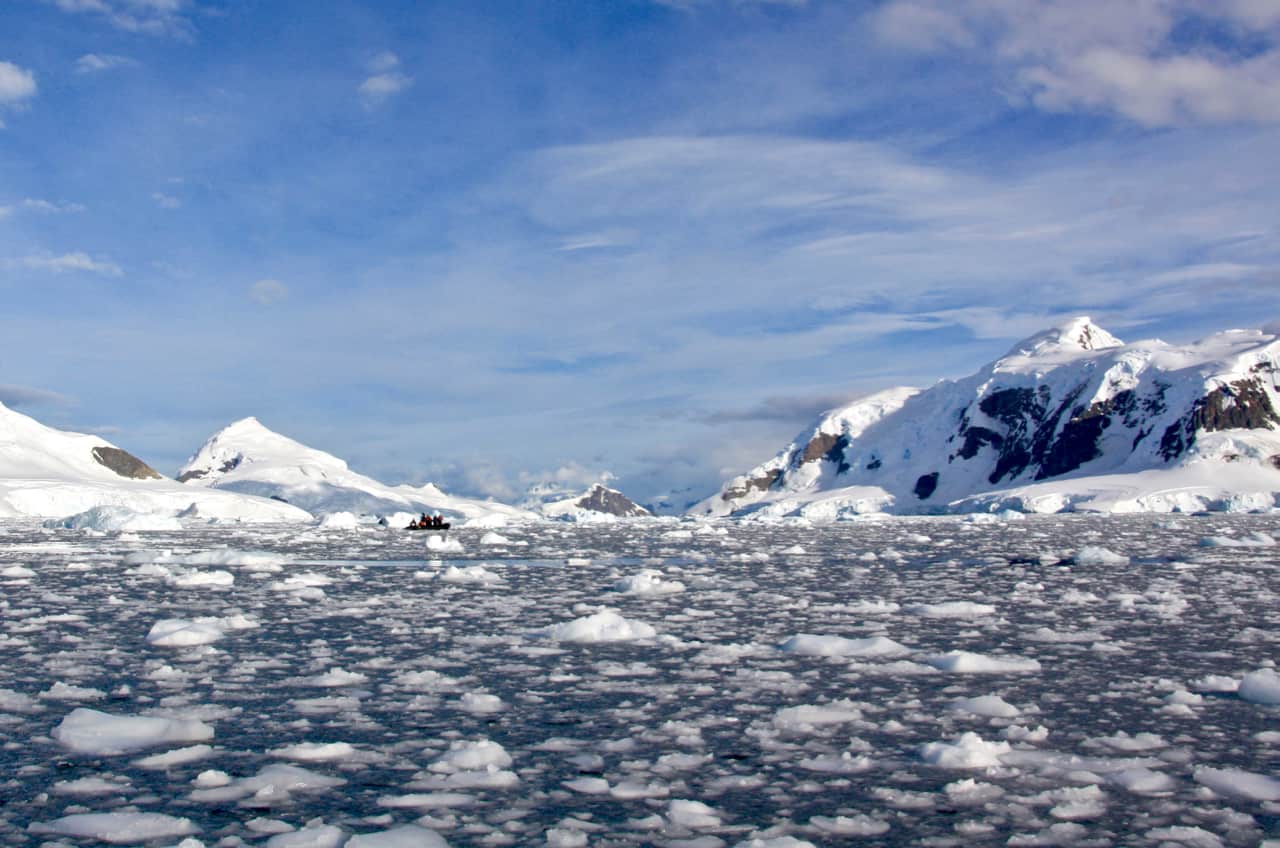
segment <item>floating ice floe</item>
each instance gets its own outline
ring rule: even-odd
[[[887,637],[877,636],[855,639],[831,635],[807,634],[797,634],[790,637],[779,645],[779,649],[785,652],[809,656],[853,657],[888,657],[901,656],[911,653],[907,647]]]
[[[652,569],[645,569],[636,574],[622,578],[615,582],[611,587],[613,591],[625,594],[643,596],[655,596],[679,593],[685,591],[685,585],[679,581],[666,579],[660,570]]]
[[[491,586],[501,582],[500,575],[482,565],[461,566],[448,565],[444,571],[438,573],[438,579],[444,582],[459,584],[469,584]]]
[[[204,742],[213,738],[215,729],[200,720],[137,716],[120,716],[82,707],[71,711],[52,731],[51,736],[64,747],[77,753],[96,755],[118,755],[176,742]]]
[[[1000,756],[1009,753],[1012,749],[1008,742],[988,742],[973,732],[966,732],[953,742],[940,741],[923,744],[920,748],[920,756],[925,762],[945,768],[973,769],[994,767],[1001,765]]]
[[[456,539],[449,539],[440,534],[432,534],[427,536],[425,544],[426,549],[437,552],[462,552],[464,549],[461,543]]]
[[[1021,715],[1021,710],[1006,701],[998,695],[986,695],[974,697],[958,699],[948,704],[948,710],[952,712],[967,714],[991,718],[1013,718]]]
[[[1079,549],[1073,557],[1074,562],[1078,565],[1124,565],[1129,564],[1130,558],[1102,546],[1086,546]]]
[[[264,767],[255,775],[234,780],[223,772],[211,771],[202,772],[196,779],[196,788],[188,796],[195,802],[220,804],[253,797],[257,807],[288,803],[290,793],[319,791],[346,785],[345,779],[324,775],[297,766],[282,764],[271,764]]]
[[[1220,795],[1262,802],[1280,802],[1280,780],[1273,777],[1235,769],[1221,769],[1204,766],[1195,769],[1193,776],[1196,781]]]
[[[1269,705],[1280,705],[1280,675],[1274,669],[1264,668],[1244,675],[1236,691],[1241,699],[1254,703]]]
[[[958,650],[923,658],[925,663],[941,671],[952,673],[989,673],[993,674],[1008,673],[1034,673],[1042,670],[1039,661],[1023,657],[987,655]]]
[[[146,637],[147,643],[160,647],[189,647],[210,644],[226,636],[225,629],[212,621],[200,621],[174,618],[157,621],[151,628]]]
[[[954,618],[961,619],[987,617],[995,614],[996,608],[992,605],[966,601],[951,601],[934,604],[918,604],[907,606],[904,611],[910,614],[928,618]]]
[[[597,613],[567,622],[545,628],[542,632],[545,637],[557,641],[584,643],[619,642],[651,638],[657,635],[656,629],[646,623],[627,619],[612,609],[606,609]]]
[[[395,827],[382,831],[353,835],[342,848],[448,848],[448,843],[441,835],[432,830],[412,824]]]
[[[65,816],[50,822],[34,822],[27,829],[34,834],[65,836],[97,840],[113,844],[135,844],[159,839],[187,836],[199,832],[199,828],[189,819],[154,813],[128,812],[109,813],[82,813]]]
[[[338,529],[345,530],[356,529],[360,527],[360,520],[355,514],[345,511],[338,511],[326,514],[322,517],[318,525],[322,529]]]
[[[286,759],[305,762],[319,762],[348,759],[356,753],[356,749],[350,744],[345,742],[334,742],[330,743],[301,743],[272,750],[272,755]]]

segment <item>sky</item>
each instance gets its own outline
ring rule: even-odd
[[[1187,342],[1229,327],[1256,327],[1280,317],[1280,0],[548,0],[541,2],[393,0],[4,0],[0,23],[0,402],[59,428],[99,433],[172,476],[214,431],[246,415],[389,483],[434,481],[450,492],[516,501],[533,482],[582,487],[602,478],[641,502],[695,500],[780,450],[822,411],[873,390],[965,376],[1030,334],[1082,313],[1121,338]]]

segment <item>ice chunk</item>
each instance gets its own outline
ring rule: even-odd
[[[1012,749],[1008,742],[988,742],[975,733],[967,732],[953,742],[940,741],[923,744],[919,749],[921,757],[925,762],[946,768],[959,768],[963,769],[986,768],[1000,765],[1000,755],[1009,753]]]
[[[210,644],[222,638],[225,634],[224,629],[210,621],[198,621],[176,618],[159,620],[152,626],[146,637],[146,642],[159,647],[187,647]]]
[[[152,840],[185,836],[196,833],[200,830],[191,820],[155,813],[127,812],[110,813],[84,813],[65,816],[50,822],[34,822],[27,829],[32,833],[95,839],[113,844],[135,844]]]
[[[1042,670],[1038,660],[1012,656],[994,656],[962,651],[952,651],[944,654],[930,656],[925,658],[925,663],[942,671],[953,673],[1033,673]]]
[[[352,836],[343,848],[449,848],[446,840],[436,832],[417,825],[403,825],[383,831]]]
[[[172,511],[162,512],[139,512],[125,507],[104,505],[60,519],[54,519],[44,522],[45,528],[99,531],[103,532],[178,531],[183,529],[182,524]]]
[[[910,650],[901,644],[887,637],[877,636],[858,639],[850,639],[838,636],[809,634],[798,634],[789,638],[779,645],[780,649],[786,652],[812,656],[890,657],[906,655]]]
[[[985,695],[981,696],[954,700],[948,707],[949,711],[994,718],[1011,718],[1019,716],[1022,712],[1017,707],[1007,702],[998,695]]]
[[[213,739],[214,729],[202,721],[140,716],[118,716],[87,708],[78,708],[62,719],[51,735],[66,748],[79,753],[95,755],[116,755],[174,742],[201,742]]]
[[[995,615],[996,609],[993,605],[964,601],[951,601],[934,604],[918,604],[909,606],[904,609],[907,613],[930,618],[977,618]]]
[[[673,824],[693,829],[719,827],[721,823],[721,814],[703,802],[691,800],[674,799],[669,802],[667,814],[668,820]]]
[[[660,571],[653,569],[644,569],[637,574],[619,579],[612,585],[612,590],[619,593],[644,596],[653,596],[679,593],[685,591],[685,586],[681,581],[667,580]]]
[[[338,827],[316,821],[297,831],[272,836],[265,844],[267,848],[339,848],[349,841],[347,833]]]
[[[1077,565],[1127,565],[1130,561],[1129,557],[1117,553],[1107,548],[1099,546],[1085,546],[1078,550],[1073,559]]]
[[[1211,789],[1220,795],[1242,798],[1254,801],[1276,802],[1280,800],[1280,780],[1273,777],[1235,769],[1220,769],[1204,766],[1195,769],[1193,776],[1197,782]]]
[[[301,743],[276,749],[270,752],[272,755],[286,759],[305,762],[320,762],[350,758],[357,750],[347,742],[334,742],[332,743]]]
[[[1244,675],[1238,686],[1237,693],[1241,699],[1254,703],[1270,705],[1280,704],[1280,676],[1274,669],[1264,668]]]
[[[558,641],[589,643],[628,641],[650,638],[657,635],[657,631],[651,626],[642,622],[626,619],[612,609],[605,609],[598,613],[546,628],[542,632],[547,638]]]

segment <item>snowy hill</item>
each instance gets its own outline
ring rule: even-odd
[[[1094,510],[1111,512],[1271,508],[1280,492],[1280,342],[1274,330],[1231,330],[1183,347],[1154,340],[1126,344],[1082,317],[1028,338],[972,376],[922,390],[892,388],[830,412],[775,457],[727,483],[718,494],[694,507],[693,514],[834,517],[867,512],[919,513],[1016,509],[1038,512]]]
[[[251,417],[237,421],[212,436],[182,468],[178,479],[191,488],[208,487],[282,499],[317,514],[348,512],[388,516],[398,513],[440,512],[452,518],[483,523],[537,519],[531,512],[495,502],[450,496],[431,484],[416,487],[406,485],[390,486],[350,470],[345,461],[276,433]]]
[[[537,509],[547,517],[563,520],[584,521],[619,518],[649,517],[653,514],[620,492],[597,483],[584,492],[570,497],[551,500],[541,503]]]
[[[300,509],[269,500],[239,496],[232,493],[195,491],[159,474],[137,458],[100,437],[56,430],[0,404],[0,518],[33,517],[59,518],[101,507],[122,507],[139,513],[175,513],[196,507],[194,514],[209,519],[267,522],[311,520],[311,516]]]

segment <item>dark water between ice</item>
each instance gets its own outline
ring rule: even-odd
[[[387,531],[203,529],[181,533],[93,536],[13,524],[0,527],[0,844],[95,844],[93,840],[31,831],[72,814],[143,812],[187,819],[203,845],[262,845],[272,831],[322,824],[364,835],[418,821],[454,845],[804,844],[882,844],[1251,845],[1280,836],[1280,798],[1211,786],[1204,774],[1280,777],[1280,707],[1242,699],[1228,685],[1280,659],[1280,548],[1266,544],[1223,546],[1223,538],[1259,543],[1280,532],[1280,518],[1265,516],[1048,517],[980,524],[956,518],[873,521],[826,527],[658,524],[514,527],[497,531],[514,544],[480,544],[486,531],[452,531],[462,550],[428,562],[419,537]],[[76,708],[203,720],[215,730],[207,757],[165,769],[139,767],[139,758],[195,743],[162,744],[122,755],[75,754],[49,735]],[[346,784],[207,801],[192,781],[213,770],[233,781],[285,762]],[[653,637],[621,642],[557,642],[542,631],[606,608],[657,631]],[[145,640],[157,620],[237,616],[256,622],[202,647],[158,647]],[[883,635],[905,647],[901,656],[808,656],[778,649],[797,633],[857,640]],[[470,772],[434,766],[454,743],[499,744],[511,763]],[[960,673],[938,670],[951,651],[1039,663],[1039,671]],[[934,764],[929,743],[951,743],[975,732],[991,764],[968,768]],[[685,586],[679,593],[623,595],[610,587],[647,567]],[[337,741],[354,750],[336,759],[298,760],[288,746]],[[1018,714],[992,717],[959,711],[956,702],[994,694]],[[232,586],[174,585],[174,577],[193,571],[233,574]],[[184,564],[186,557],[237,559],[225,551],[274,553],[255,564]],[[175,845],[181,835],[127,844]]]

